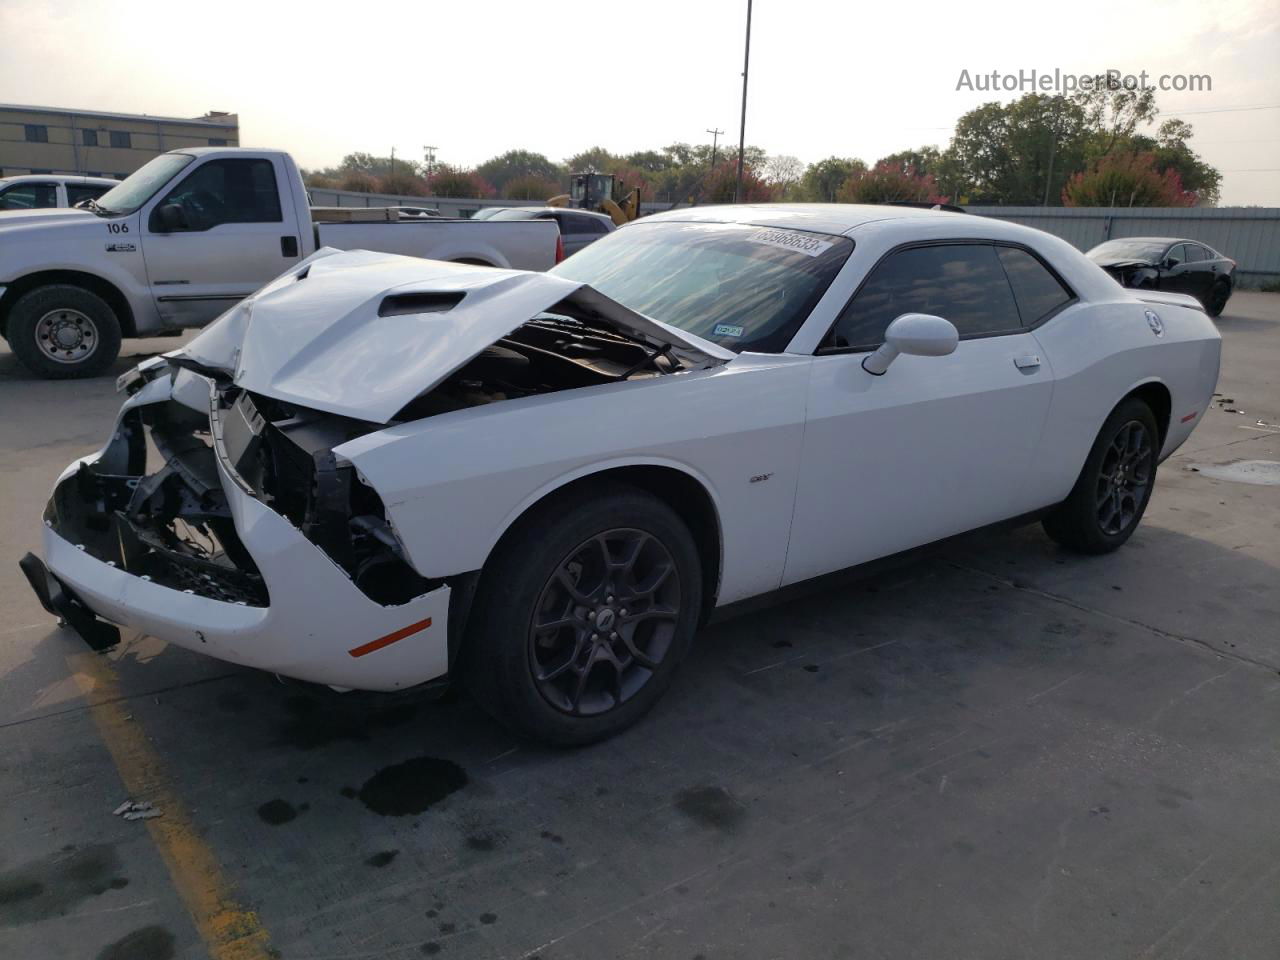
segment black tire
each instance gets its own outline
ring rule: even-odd
[[[64,379],[96,376],[109,368],[118,356],[121,342],[121,327],[114,311],[101,297],[84,288],[67,284],[54,284],[36,288],[26,293],[15,302],[9,314],[6,336],[15,355],[23,365],[44,379]],[[50,335],[51,329],[68,331],[65,349],[57,349]],[[64,357],[54,359],[60,351]]]
[[[665,692],[689,647],[698,622],[702,596],[701,567],[695,542],[684,522],[666,503],[644,491],[624,484],[575,489],[552,498],[518,521],[501,541],[483,570],[461,655],[463,681],[484,709],[516,733],[558,746],[580,745],[610,737],[639,720]],[[617,569],[603,574],[590,557],[624,557],[634,547],[637,557],[627,573]],[[632,575],[659,583],[647,600],[631,590]],[[567,625],[535,631],[535,618]],[[572,591],[556,574],[563,569],[573,584]],[[600,626],[618,627],[611,641]],[[671,608],[675,595],[674,616],[659,611]],[[613,583],[613,592],[595,590]]]
[[[1050,537],[1065,548],[1084,554],[1101,554],[1111,552],[1126,542],[1141,521],[1154,486],[1160,442],[1157,422],[1149,406],[1141,400],[1131,398],[1122,402],[1108,417],[1098,435],[1077,481],[1067,499],[1042,520],[1043,528]]]
[[[1231,294],[1231,283],[1225,279],[1215,282],[1203,304],[1208,315],[1216,318],[1223,312]]]

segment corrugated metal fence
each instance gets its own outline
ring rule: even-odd
[[[1238,262],[1237,274],[1241,282],[1250,286],[1280,279],[1280,209],[1244,207],[1226,208],[1089,208],[970,206],[968,212],[1012,221],[1046,231],[1066,240],[1084,251],[1108,239],[1138,236],[1175,237],[1199,240]]]
[[[1168,236],[1200,240],[1238,262],[1237,274],[1240,284],[1251,286],[1280,279],[1280,209],[1243,207],[1227,208],[1088,208],[969,206],[968,213],[1010,220],[1055,234],[1085,251],[1108,239],[1136,236]],[[353,207],[384,206],[418,206],[438,209],[444,216],[467,217],[482,207],[540,205],[541,201],[528,201],[396,196],[314,188],[310,190],[313,205]],[[668,208],[668,204],[644,203],[643,210],[647,214]]]

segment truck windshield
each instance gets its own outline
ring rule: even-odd
[[[193,161],[194,157],[186,154],[166,153],[154,158],[100,197],[91,209],[102,215],[116,215],[133,213],[143,205],[182,169]]]
[[[611,233],[554,267],[549,273],[584,282],[630,309],[733,350],[772,353],[783,351],[847,259],[854,245],[847,237],[798,230],[738,224],[666,222],[632,224]]]

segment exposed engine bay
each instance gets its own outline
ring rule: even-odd
[[[571,307],[557,308],[522,325],[482,351],[425,394],[412,400],[386,425],[313,410],[241,388],[223,371],[212,370],[180,355],[148,362],[121,381],[132,396],[157,377],[171,377],[172,398],[127,410],[99,461],[82,463],[72,481],[59,486],[45,516],[54,530],[98,559],[147,580],[204,597],[252,606],[268,606],[269,599],[263,579],[236,531],[219,467],[242,489],[284,517],[325,553],[369,599],[386,606],[402,604],[440,585],[417,574],[408,561],[376,491],[332,451],[342,443],[388,426],[520,397],[675,373],[683,368],[666,348],[657,348],[621,333]]]

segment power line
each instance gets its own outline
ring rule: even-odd
[[[1161,112],[1168,116],[1176,116],[1233,112],[1255,111],[1259,110],[1280,109],[1280,104],[1259,105],[1185,110],[1179,111]]]

